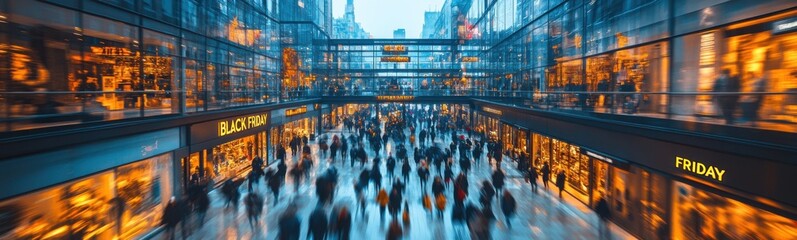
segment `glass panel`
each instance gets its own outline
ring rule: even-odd
[[[86,51],[84,53],[83,70],[74,73],[77,89],[102,91],[102,94],[87,94],[83,96],[84,105],[95,111],[109,111],[106,115],[108,120],[136,117],[140,117],[141,91],[141,55],[139,51],[138,34],[138,28],[128,25],[89,15],[83,15]]]
[[[155,157],[113,169],[77,180],[0,202],[0,213],[6,217],[4,231],[0,232],[0,237],[14,239],[134,239],[152,230],[160,224],[160,218],[164,207],[172,194],[171,184],[172,178],[171,154],[164,154]]]
[[[143,67],[143,77],[142,81],[143,89],[146,93],[143,100],[145,111],[145,116],[168,114],[179,112],[179,98],[178,98],[180,87],[178,80],[175,76],[175,72],[179,71],[179,65],[172,55],[177,53],[176,37],[148,30],[144,30],[144,34],[143,38],[145,53],[142,61]]]
[[[112,212],[120,222],[117,226],[121,239],[131,239],[146,233],[159,226],[163,208],[168,202],[171,195],[171,183],[172,159],[170,154],[165,154],[147,160],[116,168],[116,197],[110,201],[115,205]]]
[[[0,46],[0,57],[6,61],[0,73],[3,79],[0,91],[12,93],[3,93],[6,104],[0,111],[9,121],[4,126],[7,131],[71,124],[77,122],[102,120],[102,114],[91,114],[100,110],[85,106],[92,102],[93,94],[76,94],[68,92],[93,92],[99,90],[97,78],[90,80],[83,73],[81,49],[83,44],[81,39],[82,31],[78,24],[78,14],[73,11],[36,1],[6,1],[8,8],[7,16],[8,22],[4,24],[9,33]],[[67,92],[57,94],[48,92]]]
[[[200,25],[200,15],[201,11],[199,9],[195,0],[182,0],[182,27],[186,29],[191,30],[195,32],[201,32]]]
[[[241,177],[245,174],[248,167],[251,167],[251,161],[255,154],[255,137],[253,135],[228,142],[217,146],[213,148],[212,156],[205,165],[206,175],[211,179],[213,183],[220,183],[228,179],[233,179]]]
[[[797,238],[797,228],[792,220],[729,198],[698,189],[680,182],[676,182],[673,186],[673,225],[672,239],[703,239],[707,238],[732,239],[759,238],[763,236],[768,239],[792,239]]]

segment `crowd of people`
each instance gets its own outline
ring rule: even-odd
[[[377,205],[382,224],[390,216],[385,239],[402,239],[410,225],[410,205],[420,204],[431,218],[442,219],[450,211],[450,221],[455,225],[465,227],[472,239],[490,239],[491,224],[503,216],[503,224],[510,228],[518,204],[512,193],[504,188],[507,176],[502,169],[502,146],[500,141],[490,140],[482,133],[471,130],[468,120],[453,114],[442,114],[439,109],[431,108],[400,109],[396,108],[381,109],[365,108],[341,118],[342,128],[341,132],[325,134],[312,141],[305,137],[292,139],[288,144],[276,146],[276,167],[265,167],[259,156],[252,161],[252,169],[245,179],[229,179],[221,185],[220,192],[224,197],[225,208],[237,209],[238,201],[242,198],[250,227],[254,230],[268,200],[274,205],[286,199],[279,196],[288,176],[296,192],[305,181],[310,181],[310,173],[315,171],[315,193],[318,203],[307,219],[309,228],[305,232],[309,239],[350,239],[353,217],[367,216],[367,205]],[[184,226],[191,218],[196,225],[202,226],[208,207],[208,185],[193,181],[186,197],[172,200],[166,208],[163,219],[168,235],[172,239],[179,224],[183,236],[190,234],[190,227]],[[278,219],[278,239],[299,239],[302,232],[297,202],[290,202]],[[338,185],[338,167],[360,174],[351,182],[356,198],[353,204],[335,204],[335,191],[346,186]],[[469,193],[469,176],[473,163],[478,167],[485,164],[496,164],[491,176],[477,184],[478,193]],[[536,177],[541,175],[546,186],[550,172],[546,164],[538,175],[535,169],[521,171],[536,193]],[[270,199],[253,190],[262,180],[274,196]],[[564,186],[564,172],[556,176],[556,184],[561,190]],[[408,197],[408,189],[421,194],[420,201]],[[313,169],[319,161],[328,161],[326,169]],[[241,197],[240,187],[246,181],[248,193]],[[493,204],[497,204],[502,214],[493,213]],[[316,155],[311,150],[310,144],[318,144]],[[411,179],[417,177],[417,185],[410,186]]]

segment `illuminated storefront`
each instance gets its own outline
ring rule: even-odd
[[[226,179],[232,178],[236,178],[243,175],[247,169],[251,165],[251,161],[256,155],[255,135],[237,139],[217,146],[212,149],[213,157],[208,159],[205,165],[205,172],[210,173],[206,176],[210,178],[215,182],[220,182]]]
[[[764,236],[768,239],[793,239],[797,234],[797,220],[787,218],[723,196],[691,186],[681,182],[674,182],[672,187],[673,195],[672,223],[673,227],[672,234],[672,239],[754,239]]]
[[[323,126],[325,130],[330,130],[338,126],[343,123],[343,118],[347,116],[346,111],[348,103],[345,105],[329,105],[329,109],[324,109],[322,118],[323,120],[322,126]]]
[[[262,157],[266,166],[271,162],[264,156],[268,156],[268,129],[270,118],[269,113],[255,113],[247,115],[195,124],[191,126],[191,140],[190,155],[182,159],[183,176],[181,180],[184,185],[192,183],[203,182],[217,185],[228,179],[235,179],[242,178],[250,170],[252,160],[256,157]]]
[[[453,124],[453,127],[462,126],[470,126],[471,118],[470,120],[471,111],[470,106],[463,104],[442,104],[441,107],[443,111],[443,114],[447,114],[451,119],[449,124]]]
[[[17,158],[6,159],[0,163],[0,168],[7,169],[2,176],[8,181],[17,181],[21,184],[5,184],[0,192],[0,215],[4,216],[5,227],[0,232],[0,239],[136,239],[158,227],[163,208],[179,186],[174,183],[174,151],[180,147],[179,128],[161,130],[90,143],[59,150],[44,152]]]
[[[499,136],[499,131],[500,121],[496,118],[484,114],[480,112],[474,112],[475,126],[475,132],[482,134],[482,136],[486,137],[488,140],[497,141]]]
[[[326,130],[336,127],[342,124],[344,119],[355,113],[361,110],[366,109],[371,105],[367,104],[347,104],[343,105],[329,105],[329,109],[324,105],[322,118],[323,120],[323,125]]]
[[[475,126],[476,133],[484,133],[490,141],[500,141],[502,144],[503,157],[504,156],[519,164],[527,164],[518,162],[522,158],[529,159],[530,143],[529,130],[503,121],[498,118],[493,117],[492,115],[498,115],[504,113],[497,109],[484,107],[481,112],[474,112]]]
[[[276,148],[280,145],[284,146],[288,151],[290,142],[295,137],[306,137],[311,138],[316,136],[319,132],[319,114],[321,109],[316,109],[323,107],[319,104],[315,104],[294,108],[285,109],[276,111],[272,111],[270,126],[268,133],[270,136],[270,144],[267,146],[270,152],[269,159],[273,161],[276,157]]]
[[[533,165],[539,172],[544,164],[548,163],[551,170],[549,179],[551,186],[555,186],[556,176],[560,171],[564,172],[566,177],[565,191],[578,200],[589,206],[594,206],[601,198],[605,198],[612,211],[612,220],[619,225],[639,236],[645,236],[650,239],[656,238],[659,227],[663,226],[666,213],[669,180],[664,176],[636,166],[630,166],[628,162],[614,158],[553,138],[539,134],[532,133],[532,146]]]
[[[514,161],[518,160],[521,154],[526,154],[528,150],[528,130],[506,123],[502,123],[501,132],[501,138],[503,143],[503,147],[504,155],[508,157]]]
[[[110,239],[114,238],[127,239],[137,238],[159,226],[162,210],[172,195],[172,158],[170,153],[142,160],[138,162],[122,166],[96,174],[0,202],[0,208],[6,218],[6,232],[0,233],[0,237],[14,239],[65,239],[69,238],[86,239]]]
[[[730,239],[737,239],[755,236],[767,236],[773,239],[790,239],[797,235],[796,221],[737,200],[742,197],[725,193],[721,195],[689,183],[674,180],[671,175],[634,164],[540,134],[532,133],[532,147],[533,165],[539,172],[544,163],[548,163],[551,169],[550,184],[554,187],[557,172],[564,171],[566,178],[565,192],[587,205],[594,207],[601,198],[605,198],[612,212],[612,221],[633,234],[645,239],[657,239],[668,234],[673,239],[720,239],[724,236]],[[683,168],[685,161],[689,161],[685,171],[692,169],[696,171],[688,174],[704,174],[710,168],[722,173],[727,179],[726,170],[719,166],[711,166],[695,160],[690,160],[679,157],[675,166]],[[712,178],[720,183],[721,178]]]
[[[280,136],[276,139],[272,140],[274,144],[281,144],[285,146],[289,144],[291,139],[295,137],[309,137],[310,135],[315,133],[317,124],[317,118],[305,118],[298,120],[293,121],[277,126],[273,126],[271,130],[273,135]]]

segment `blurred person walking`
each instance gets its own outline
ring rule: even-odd
[[[544,163],[541,169],[542,178],[544,187],[547,189],[549,184],[550,174],[550,168],[548,164],[549,163]]]
[[[611,239],[611,233],[609,229],[609,220],[611,216],[611,212],[609,208],[608,204],[605,198],[601,196],[598,201],[595,208],[596,213],[599,217],[600,221],[598,228],[598,239]]]
[[[560,170],[556,177],[556,186],[558,187],[559,193],[559,197],[561,200],[562,196],[562,191],[564,190],[565,186],[566,176],[564,172],[564,170]]]
[[[402,228],[397,219],[393,219],[390,224],[387,232],[386,239],[387,240],[398,240],[402,238],[404,234]]]
[[[512,195],[508,190],[504,190],[502,198],[501,207],[504,214],[506,223],[509,228],[511,228],[511,220],[514,215],[516,212],[516,201]]]
[[[495,193],[500,193],[504,185],[505,178],[505,174],[503,172],[499,167],[498,169],[496,169],[492,175],[492,183],[495,189]],[[500,197],[496,194],[496,198]]]
[[[309,217],[309,222],[307,238],[309,239],[322,240],[326,239],[327,235],[328,227],[328,219],[327,215],[321,205],[319,204],[313,211]]]
[[[379,206],[380,216],[380,218],[383,222],[386,208],[389,202],[389,197],[386,190],[384,189],[380,189],[377,195],[376,200]]]
[[[256,193],[251,192],[245,197],[244,202],[246,207],[247,215],[249,221],[250,227],[254,230],[258,224],[257,223],[260,215],[261,215],[263,208],[263,198]]]
[[[301,223],[300,219],[296,215],[297,211],[297,207],[292,204],[279,216],[278,223],[278,235],[277,239],[282,240],[298,240],[300,237],[300,231]]]
[[[177,201],[174,196],[170,198],[169,202],[164,209],[163,214],[161,218],[161,223],[165,228],[166,234],[170,240],[175,238],[175,231],[178,224],[182,221],[182,217],[185,213],[182,213],[181,206],[179,206]],[[183,236],[184,239],[187,236]]]

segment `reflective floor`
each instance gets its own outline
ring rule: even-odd
[[[265,209],[255,228],[250,227],[243,204],[239,205],[237,211],[233,207],[225,208],[220,191],[216,190],[209,193],[212,203],[205,222],[202,226],[192,222],[187,239],[278,239],[278,219],[290,203],[298,204],[298,216],[301,220],[301,239],[307,239],[308,225],[307,219],[318,202],[313,185],[307,182],[314,182],[317,174],[327,169],[331,164],[335,164],[340,175],[333,206],[347,205],[352,212],[351,239],[379,239],[384,238],[392,217],[388,214],[381,221],[373,187],[366,191],[368,203],[364,216],[355,210],[355,192],[352,184],[363,168],[358,164],[351,168],[349,161],[331,163],[327,160],[319,160],[318,147],[311,141],[315,164],[309,181],[301,182],[298,191],[294,191],[295,183],[288,177],[277,201],[262,180],[253,190],[265,197]],[[568,195],[561,199],[556,196],[556,189],[545,189],[539,179],[539,192],[535,194],[517,171],[509,159],[501,164],[507,175],[506,187],[515,197],[518,202],[517,215],[510,219],[512,227],[507,227],[506,220],[497,201],[493,201],[493,210],[496,220],[490,224],[492,239],[598,239],[598,228],[599,220],[594,212]],[[465,224],[451,222],[451,200],[442,218],[424,211],[421,202],[422,191],[415,173],[415,164],[410,153],[411,165],[413,170],[404,198],[409,202],[410,226],[404,228],[404,239],[470,239],[469,232]],[[469,195],[465,202],[477,202],[480,182],[489,178],[496,166],[488,164],[485,159],[478,163],[473,163],[473,169],[469,174]],[[633,239],[633,237],[612,223],[610,227],[612,239]],[[244,183],[240,189],[242,197],[247,195],[247,187]],[[453,199],[452,187],[446,189],[447,199]],[[451,139],[437,139],[437,144],[449,144]],[[391,151],[395,145],[391,139],[387,146],[387,151]],[[341,134],[340,127],[326,134]],[[169,239],[162,232],[154,239]],[[381,162],[382,173],[386,176],[385,161]],[[459,174],[458,164],[452,168],[455,175]],[[438,175],[437,170],[431,169],[432,179]],[[400,165],[396,169],[394,177],[400,176]],[[367,150],[370,160],[375,155],[373,151]],[[289,153],[289,161],[296,159]],[[177,230],[177,239],[180,239],[180,230]],[[428,184],[425,191],[431,193]],[[382,186],[387,185],[387,177]],[[332,211],[329,207],[326,214]]]

